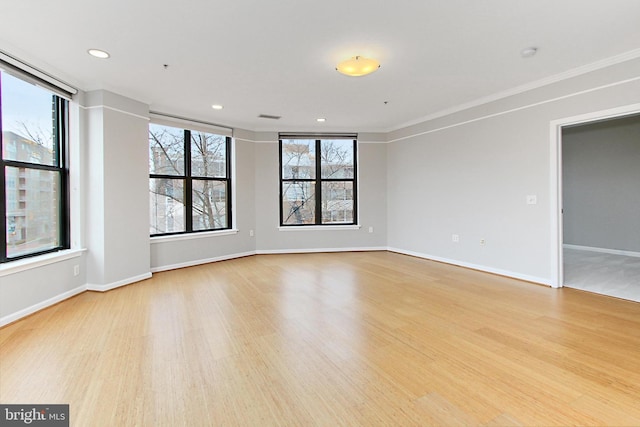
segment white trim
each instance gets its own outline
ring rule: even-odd
[[[380,247],[323,248],[291,249],[259,250],[233,254],[170,265],[161,266],[150,268],[153,273],[215,262],[256,255],[283,254],[327,253],[344,252],[358,252],[387,251],[445,263],[452,265],[463,267],[535,283],[549,285],[549,281],[545,279],[521,274],[509,271],[497,269],[429,255],[401,249],[381,246]],[[87,284],[63,293],[24,309],[0,318],[0,327],[6,325],[43,309],[88,290],[103,292],[140,281],[151,277],[152,273],[147,273],[105,285]]]
[[[575,116],[554,120],[551,123],[552,126],[569,126],[590,123],[605,120],[625,117],[635,115],[640,113],[640,103],[631,104],[601,111],[596,111]],[[633,80],[640,79],[639,77]]]
[[[9,275],[29,270],[47,265],[52,264],[79,257],[87,250],[85,249],[71,249],[67,250],[63,250],[58,252],[46,254],[29,258],[22,259],[14,261],[10,261],[4,264],[0,265],[0,277]]]
[[[236,137],[235,138],[236,140],[259,144],[263,144],[278,143],[278,140],[254,140],[246,138]],[[362,140],[358,139],[358,143],[361,144],[386,144],[389,142],[385,140],[383,141],[376,141]],[[366,132],[369,133],[377,133],[381,134],[386,135],[387,132]]]
[[[143,116],[130,112],[102,104],[98,105],[88,106],[81,106],[80,104],[80,108],[87,110],[96,109],[103,108],[101,109],[106,109],[121,113],[127,115],[142,119],[146,121],[150,121],[150,117]]]
[[[210,258],[191,261],[176,264],[160,266],[151,268],[152,273],[183,268],[204,264],[234,259],[244,257],[255,255],[257,253],[254,251],[248,251],[250,252],[239,253]]]
[[[150,237],[150,244],[156,244],[170,242],[174,241],[189,240],[193,240],[197,239],[215,237],[237,234],[240,231],[237,229],[230,229],[228,230],[224,230],[204,232],[189,233],[174,235],[162,236],[158,236]]]
[[[142,274],[118,281],[103,285],[100,285],[87,283],[86,290],[93,291],[104,292],[120,287],[127,285],[147,279],[153,276],[152,275],[151,272]]]
[[[430,260],[466,268],[498,275],[512,278],[529,282],[551,286],[551,282],[547,279],[533,276],[525,275],[507,270],[497,269],[490,267],[474,264],[456,260],[444,258],[412,251],[388,247],[388,251]]]
[[[564,249],[570,249],[584,251],[603,253],[618,255],[628,256],[633,257],[640,257],[640,252],[614,249],[595,247],[577,245],[569,244],[563,244]]]
[[[278,229],[280,231],[313,231],[348,230],[357,230],[361,228],[361,225],[323,225],[325,226],[317,225],[311,226],[279,226]]]
[[[640,48],[599,61],[579,67],[532,82],[522,85],[459,105],[404,123],[388,130],[387,132],[391,132],[453,114],[462,111],[490,103],[512,96],[539,88],[578,76],[624,62],[632,60],[640,57]]]
[[[26,308],[0,318],[0,327],[4,326],[39,311],[86,291],[86,287],[84,285],[65,292]]]
[[[389,140],[388,143],[396,142],[416,137],[449,129],[475,122],[508,114],[526,109],[531,108],[569,98],[608,88],[640,80],[640,76],[588,89],[533,103],[487,115],[478,117],[449,125],[409,135]]]
[[[262,250],[257,250],[254,252],[258,255],[277,254],[294,254],[317,253],[324,253],[347,252],[358,252],[381,251],[386,251],[389,249],[386,247],[350,247],[346,248],[318,248],[296,249],[284,249]]]
[[[550,252],[550,268],[551,286],[555,288],[563,287],[564,268],[561,248],[563,235],[562,206],[562,183],[561,179],[562,169],[562,150],[560,142],[562,131],[560,126],[554,126],[553,123],[550,127],[550,176],[550,216],[551,245]]]
[[[254,141],[246,138],[242,138],[240,137],[234,136],[233,139],[237,141],[241,141],[248,142],[252,143],[256,141]]]
[[[551,187],[550,200],[551,238],[550,243],[552,287],[563,287],[563,249],[562,188],[562,159],[561,155],[562,145],[562,127],[637,114],[640,113],[640,103],[637,103],[605,110],[592,112],[551,121],[550,126],[550,183]]]

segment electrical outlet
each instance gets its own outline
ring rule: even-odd
[[[537,203],[537,196],[535,195],[527,195],[526,198],[526,203],[529,205],[536,205]]]
[[[74,276],[78,276],[80,273],[80,269],[79,265],[74,265],[73,270],[73,272]]]
[[[480,245],[483,246],[486,244],[486,240],[484,239],[480,239]]]
[[[368,232],[370,233],[373,233],[374,232],[374,228],[375,227],[371,226],[368,228]]]
[[[459,242],[459,235],[457,234],[452,234],[452,242],[457,243]]]
[[[254,230],[250,230],[249,232],[249,236],[252,237],[254,236]]]

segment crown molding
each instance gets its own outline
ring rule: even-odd
[[[395,131],[456,113],[493,102],[522,93],[585,74],[621,63],[640,58],[640,48],[621,54],[575,68],[538,80],[503,91],[443,110],[431,114],[396,126],[387,130],[387,133]]]

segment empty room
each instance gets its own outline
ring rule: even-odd
[[[370,2],[359,0],[312,2],[63,0],[56,2],[5,1],[0,36],[0,425],[82,426],[640,426],[640,149],[640,4],[637,0],[441,1]]]

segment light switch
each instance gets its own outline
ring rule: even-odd
[[[535,195],[527,195],[526,197],[526,201],[528,205],[536,205],[537,203],[537,196]]]

